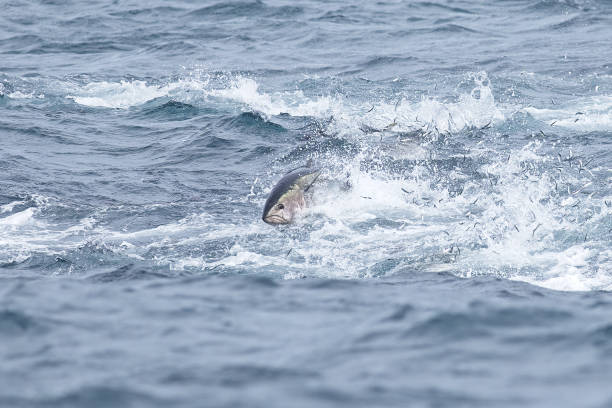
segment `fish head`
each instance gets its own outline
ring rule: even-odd
[[[305,207],[305,193],[317,179],[320,173],[319,169],[301,168],[294,171],[283,177],[272,190],[265,204],[262,217],[263,221],[269,224],[287,224],[292,222],[299,211]]]
[[[266,203],[265,209],[262,217],[263,221],[269,224],[286,224],[291,223],[294,219],[296,214],[305,206],[305,202],[303,192],[298,189],[291,189],[277,199],[275,200],[270,200],[271,196]]]

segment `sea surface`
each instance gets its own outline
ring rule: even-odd
[[[612,4],[609,0],[411,1],[170,1],[0,0],[0,407],[612,407]],[[271,226],[260,220],[269,191],[285,173],[310,161],[323,170],[308,207],[293,225]]]

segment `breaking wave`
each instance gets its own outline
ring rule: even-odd
[[[84,106],[123,109],[137,106],[161,97],[169,97],[185,103],[198,102],[203,105],[211,98],[218,98],[240,104],[245,110],[258,112],[269,117],[284,114],[321,119],[331,116],[335,119],[336,128],[345,132],[357,131],[365,125],[371,128],[382,129],[392,124],[395,131],[411,131],[419,124],[426,124],[441,131],[457,131],[469,126],[482,126],[488,123],[504,121],[504,114],[496,105],[486,74],[482,72],[473,75],[476,87],[468,94],[460,95],[457,101],[449,102],[440,101],[433,98],[426,98],[415,103],[402,96],[396,101],[390,103],[385,101],[369,102],[350,101],[341,94],[333,94],[311,98],[300,90],[289,92],[264,92],[253,78],[239,76],[225,80],[221,84],[206,77],[195,78],[171,82],[165,85],[153,85],[141,80],[121,81],[117,83],[101,82],[90,83],[77,89],[67,97]]]

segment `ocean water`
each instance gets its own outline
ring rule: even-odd
[[[517,407],[612,407],[612,4],[609,0],[417,1],[162,1],[0,0],[0,407]],[[323,170],[309,206],[292,226],[269,226],[260,220],[267,194],[286,172],[311,160]]]

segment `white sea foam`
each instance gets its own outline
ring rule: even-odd
[[[612,96],[595,96],[577,100],[556,109],[529,107],[522,109],[536,119],[552,124],[563,127],[581,131],[612,130]]]
[[[34,210],[33,208],[28,208],[28,209],[8,216],[0,219],[0,227],[13,227],[28,224],[33,222],[33,218]]]
[[[76,226],[67,228],[63,225],[51,225],[40,216],[41,211],[49,205],[49,198],[41,195],[30,195],[27,200],[15,201],[0,207],[0,214],[10,213],[18,206],[29,202],[36,205],[0,218],[0,263],[21,262],[28,259],[33,253],[53,254],[63,250],[76,247],[80,239],[74,240]],[[77,226],[86,221],[85,220],[78,221]]]
[[[35,98],[42,99],[46,96],[42,93],[37,93],[33,91],[27,93],[19,91],[15,91],[8,94],[7,95],[9,98],[14,99],[33,99]]]
[[[28,208],[22,211],[0,218],[0,263],[20,262],[28,258],[32,250],[46,250],[46,244],[41,245],[31,241],[34,234],[40,233],[40,225],[34,218],[36,208]],[[4,206],[3,209],[12,210],[7,208],[9,206]]]
[[[570,291],[612,290],[612,278],[610,274],[612,259],[612,250],[596,251],[587,248],[585,244],[580,244],[559,252],[550,252],[543,255],[541,261],[545,261],[551,266],[544,270],[543,276],[539,278],[529,275],[517,275],[510,279],[523,281],[555,290]]]
[[[81,96],[73,95],[68,95],[67,97],[82,105],[94,107],[119,108],[125,108],[144,103],[148,101],[165,95],[167,93],[160,87],[147,85],[144,81],[122,81],[118,83],[101,82],[88,84],[80,91]]]
[[[19,205],[25,204],[25,201],[14,201],[12,202],[2,206],[0,206],[0,213],[12,212],[13,208]]]
[[[205,82],[197,80],[180,80],[164,85],[160,85],[148,84],[147,82],[138,80],[128,81],[123,80],[119,82],[106,82],[106,81],[90,83],[80,88],[76,88],[66,97],[73,100],[77,103],[85,106],[96,107],[125,109],[134,106],[140,105],[157,98],[165,96],[171,95],[180,91],[199,90],[203,89]]]
[[[331,97],[319,97],[312,99],[305,97],[302,91],[271,93],[273,94],[259,91],[259,84],[251,78],[238,77],[232,80],[227,88],[209,90],[207,94],[213,96],[222,98],[241,103],[249,107],[249,109],[262,113],[269,116],[278,115],[282,113],[287,113],[293,116],[303,116],[322,117],[328,114],[331,110],[333,105],[338,102]]]

